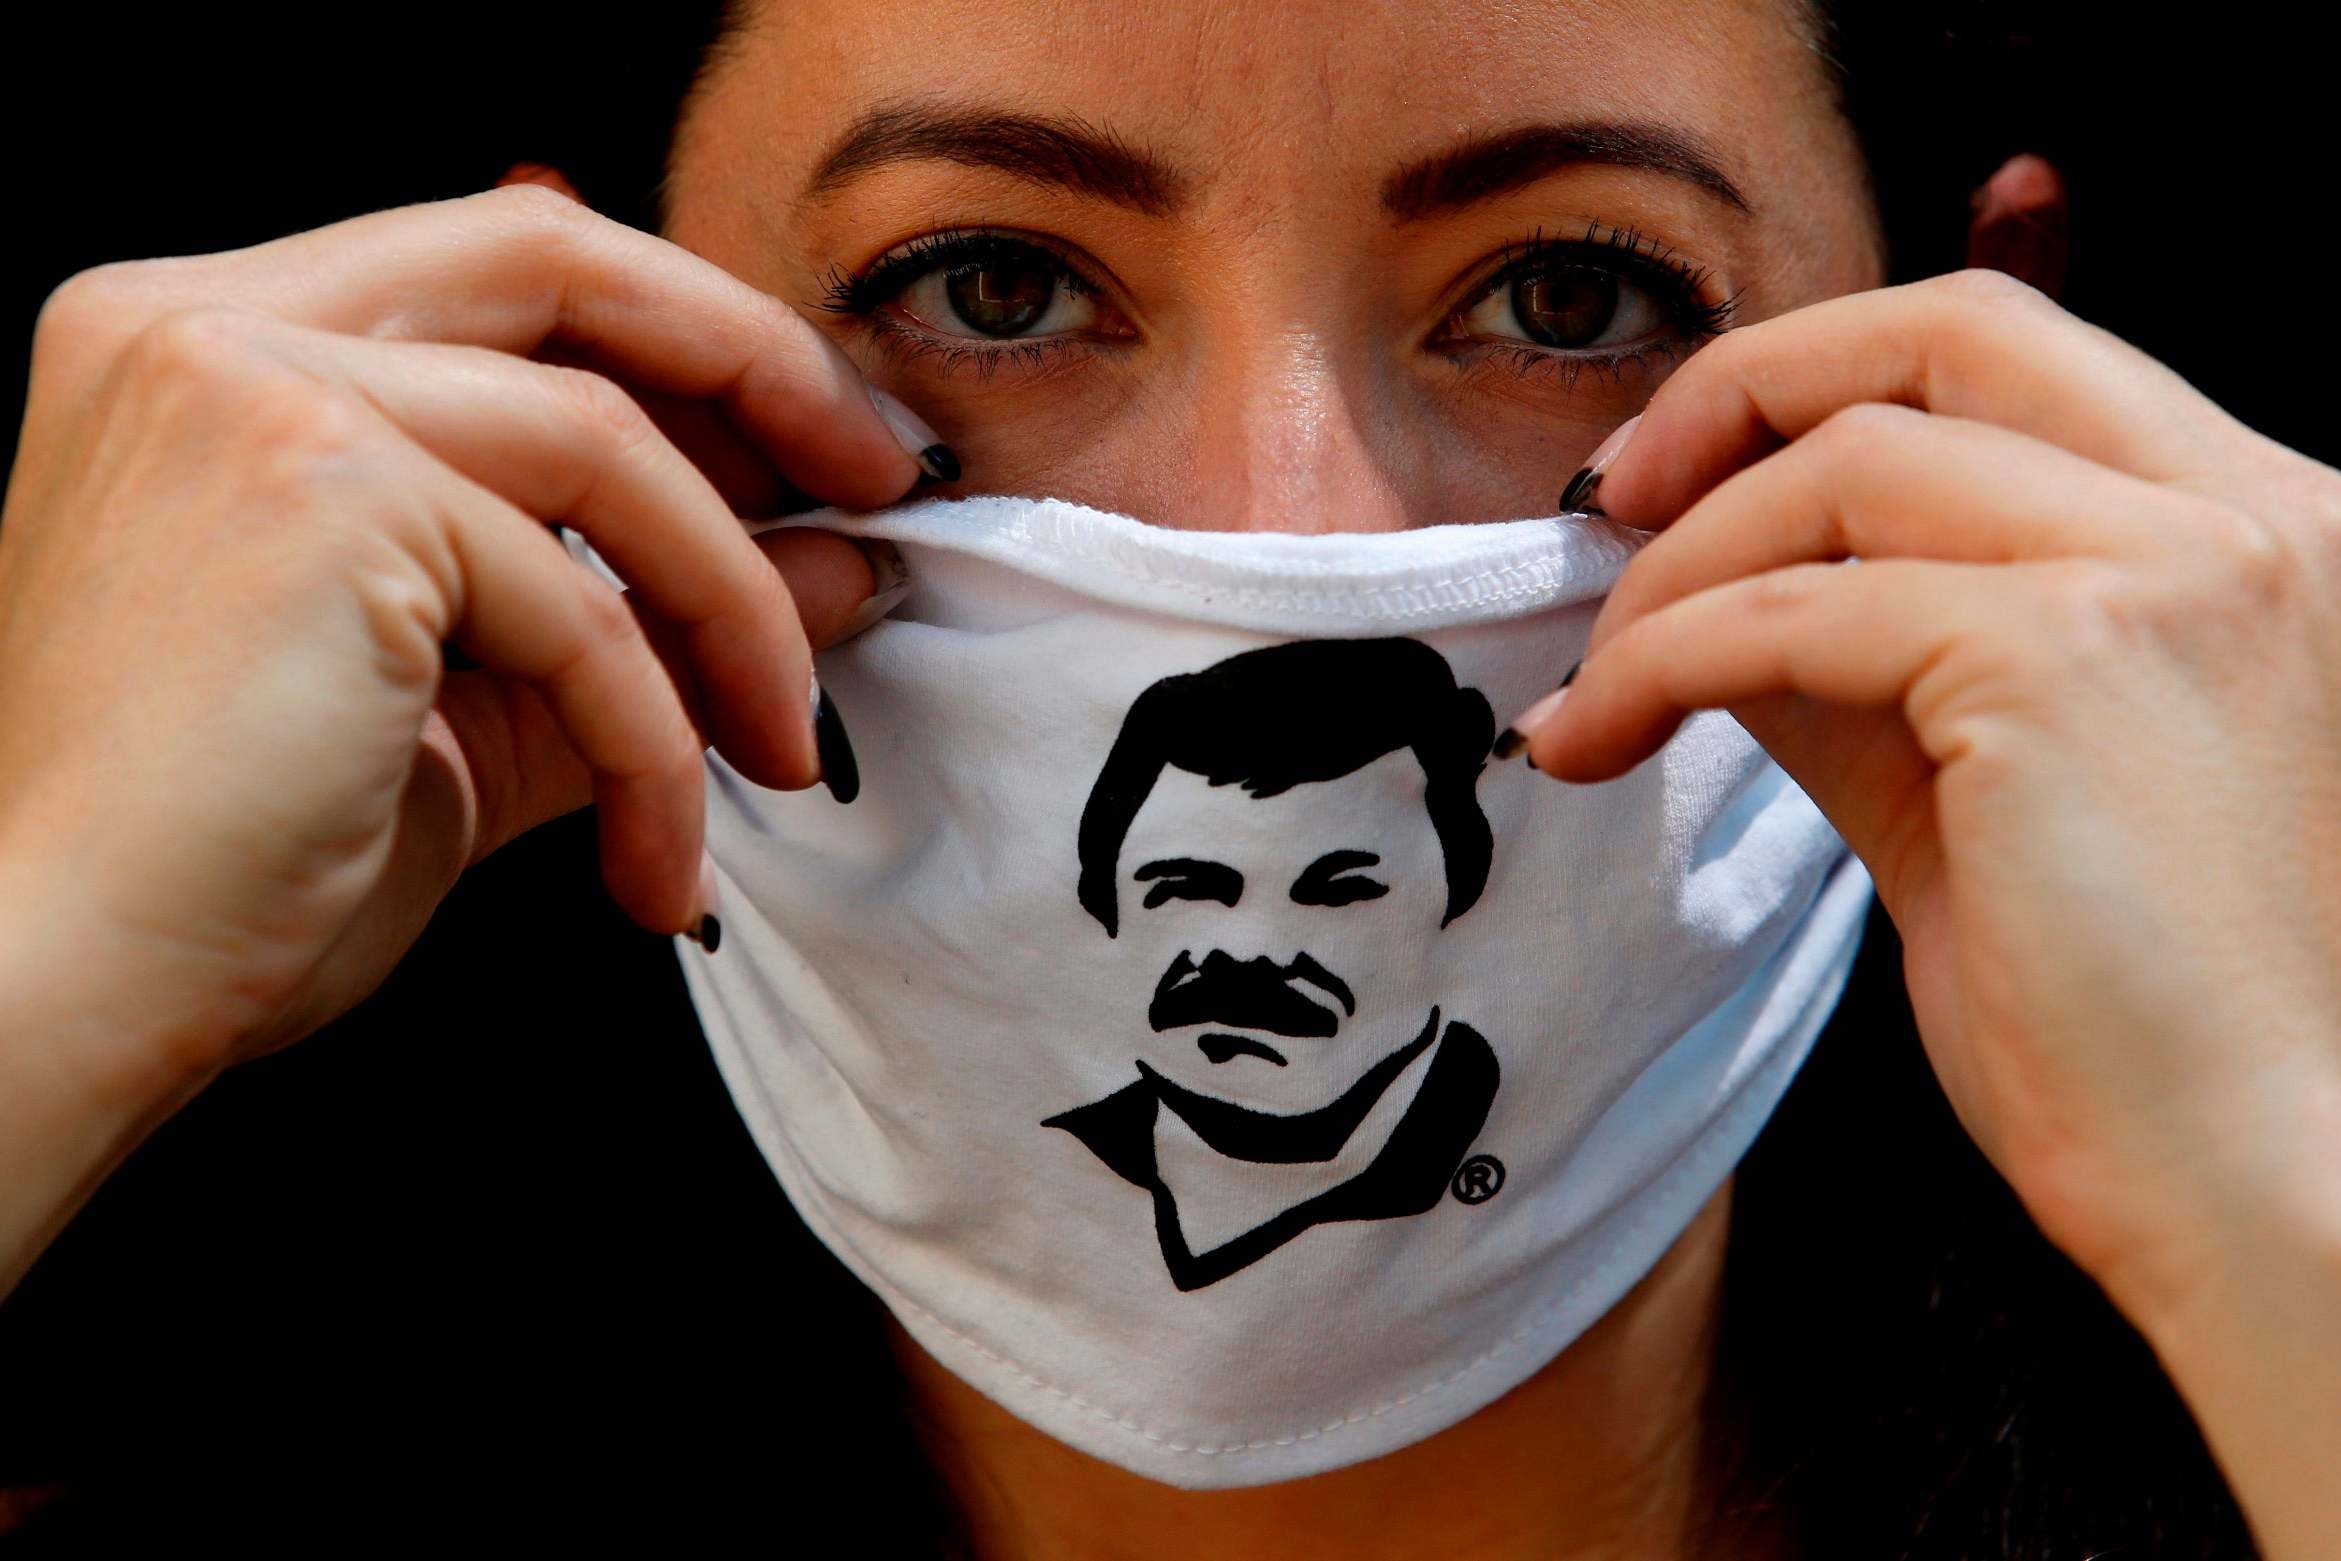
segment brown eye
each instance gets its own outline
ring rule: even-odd
[[[1581,267],[1557,267],[1517,278],[1511,286],[1513,313],[1529,339],[1543,346],[1579,349],[1599,339],[1618,312],[1618,278]]]
[[[1045,316],[1061,285],[1055,271],[1036,264],[1019,264],[1010,259],[961,268],[948,276],[944,289],[958,321],[987,336],[1014,336],[1024,334]]]
[[[1453,321],[1466,336],[1523,343],[1559,351],[1596,350],[1638,342],[1668,328],[1668,309],[1642,285],[1614,271],[1591,266],[1546,261],[1494,281]]]
[[[1099,309],[1058,257],[1035,246],[992,238],[977,254],[941,263],[910,281],[895,297],[895,306],[933,332],[974,340],[1015,340],[1088,331],[1100,326]]]

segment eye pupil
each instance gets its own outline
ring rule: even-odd
[[[1521,276],[1511,286],[1514,314],[1531,339],[1545,346],[1574,348],[1597,340],[1614,320],[1618,301],[1618,278],[1588,267],[1558,267]]]
[[[955,270],[946,280],[946,292],[953,310],[964,324],[984,334],[1003,337],[1022,334],[1045,316],[1057,290],[1057,277],[1051,269],[1036,263],[1019,263],[1012,259],[996,259]]]

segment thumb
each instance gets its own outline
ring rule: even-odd
[[[896,607],[910,588],[905,565],[899,550],[889,541],[851,538],[813,526],[797,525],[766,530],[752,538],[783,577],[811,646],[817,651],[854,637]]]

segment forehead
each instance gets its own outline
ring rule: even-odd
[[[975,85],[1100,119],[1144,116],[1190,151],[1241,159],[1252,149],[1228,143],[1220,133],[1235,121],[1324,129],[1403,123],[1417,128],[1531,108],[1596,113],[1635,108],[1698,116],[1713,126],[1764,115],[1763,104],[1823,80],[1799,0],[1440,0],[1164,0],[1141,6],[1118,0],[888,0],[757,0],[736,56],[743,65],[790,71],[782,103],[791,110],[899,94],[962,92]]]
[[[1269,797],[1255,797],[1234,783],[1218,786],[1191,772],[1166,767],[1134,819],[1122,854],[1125,866],[1167,854],[1213,858],[1264,852],[1309,857],[1338,846],[1386,845],[1394,838],[1429,829],[1423,771],[1410,749],[1398,749],[1333,780],[1301,784]]]
[[[1352,204],[1373,194],[1394,163],[1424,156],[1465,136],[1519,123],[1608,119],[1667,124],[1714,147],[1767,221],[1796,228],[1816,180],[1841,184],[1859,157],[1810,42],[1802,0],[1440,0],[1170,0],[1139,6],[1124,0],[891,0],[760,0],[723,68],[714,73],[676,160],[675,206],[691,206],[696,181],[718,181],[736,199],[741,181],[759,182],[766,209],[783,221],[807,174],[850,122],[877,103],[944,102],[1082,119],[1133,140],[1194,179],[1200,206],[1268,219],[1311,201]]]

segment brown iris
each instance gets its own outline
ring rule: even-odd
[[[1041,263],[1021,263],[1007,256],[953,270],[944,281],[950,306],[964,324],[985,335],[1005,337],[1021,335],[1046,315],[1059,285],[1059,274]]]
[[[1597,340],[1615,318],[1618,299],[1618,278],[1590,268],[1559,266],[1521,276],[1512,283],[1513,312],[1530,339],[1547,347],[1579,348]]]

